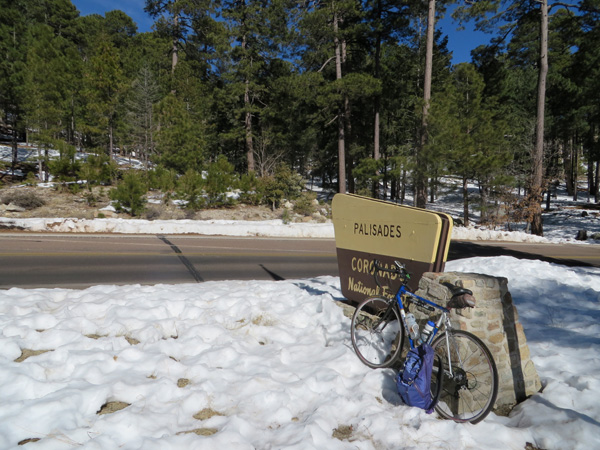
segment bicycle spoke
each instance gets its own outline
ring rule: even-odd
[[[445,334],[437,337],[432,345],[437,355],[441,357],[444,362],[445,376],[440,400],[436,409],[441,416],[458,421],[467,421],[476,423],[484,418],[492,408],[497,394],[497,373],[494,362],[489,351],[477,337],[467,332],[461,331],[453,331],[450,340],[451,358],[448,362],[448,348]]]
[[[387,367],[394,363],[398,356],[402,342],[402,333],[398,314],[396,309],[390,305],[389,300],[378,298],[371,298],[359,305],[353,317],[351,327],[351,334],[353,346],[357,354],[363,363],[373,368]]]

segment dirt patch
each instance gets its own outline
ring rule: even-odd
[[[194,415],[193,418],[199,420],[206,420],[212,418],[210,417],[219,416],[224,416],[224,415],[210,408],[205,408]]]
[[[140,344],[140,341],[134,338],[127,336],[125,336],[126,341],[131,345],[136,345]]]
[[[210,436],[215,434],[219,431],[218,430],[214,428],[198,428],[193,430],[177,432],[177,435],[188,434],[193,433],[200,436]]]
[[[332,437],[333,437],[339,440],[350,440],[353,434],[353,429],[352,425],[340,425],[339,427],[333,430]]]
[[[125,402],[117,401],[112,401],[104,404],[97,413],[98,415],[111,414],[126,408],[126,407],[130,406],[130,404]]]
[[[83,335],[85,336],[85,337],[96,340],[106,337],[108,336],[106,335],[92,334]]]
[[[64,217],[86,219],[93,219],[97,213],[98,209],[109,205],[108,190],[97,187],[90,193],[85,189],[75,194],[71,193],[67,188],[45,188],[34,186],[26,186],[22,187],[7,187],[0,189],[0,200],[14,197],[18,192],[20,196],[28,196],[28,198],[35,199],[39,202],[40,207],[30,208],[23,211],[8,211],[3,214],[7,217],[18,218],[62,218]],[[33,200],[29,203],[34,204]]]
[[[39,355],[47,352],[54,351],[51,349],[40,350],[22,349],[22,352],[20,356],[16,359],[13,361],[19,363],[25,361],[26,359],[30,357]]]
[[[527,442],[525,446],[525,450],[545,450],[543,449],[535,446],[531,443]]]
[[[252,324],[259,326],[269,327],[270,326],[274,326],[277,322],[271,318],[261,315],[252,318]]]
[[[181,378],[177,380],[177,385],[179,388],[183,388],[191,384],[191,381],[189,379],[185,378]]]
[[[21,446],[25,445],[29,443],[37,442],[41,440],[40,438],[29,438],[18,442],[18,445]]]

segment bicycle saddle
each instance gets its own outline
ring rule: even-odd
[[[449,309],[460,309],[468,307],[472,308],[475,307],[476,301],[471,290],[450,284],[451,283],[444,283],[445,286],[448,287],[452,294],[452,298],[451,299],[446,306]]]

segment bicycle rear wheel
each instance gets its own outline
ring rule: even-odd
[[[402,324],[398,310],[393,300],[375,297],[363,301],[356,309],[351,322],[351,338],[353,347],[360,360],[369,367],[376,368],[382,368],[389,367],[397,361],[402,348],[404,336]]]
[[[436,357],[434,371],[439,369],[440,359],[444,370],[440,397],[435,409],[440,416],[459,422],[477,423],[484,419],[493,408],[498,393],[498,376],[496,366],[490,351],[480,339],[469,332],[458,330],[454,330],[437,335],[432,344]],[[431,393],[436,392],[435,377],[432,377]]]

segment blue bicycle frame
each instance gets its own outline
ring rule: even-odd
[[[410,335],[406,321],[406,312],[404,306],[403,298],[410,297],[416,306],[427,310],[431,312],[438,308],[442,313],[439,318],[426,343],[430,344],[437,333],[444,320],[446,314],[450,312],[448,309],[415,294],[409,291],[403,283],[395,295],[395,299],[399,308],[406,336],[408,337],[411,348],[415,348],[415,344],[410,336]]]

